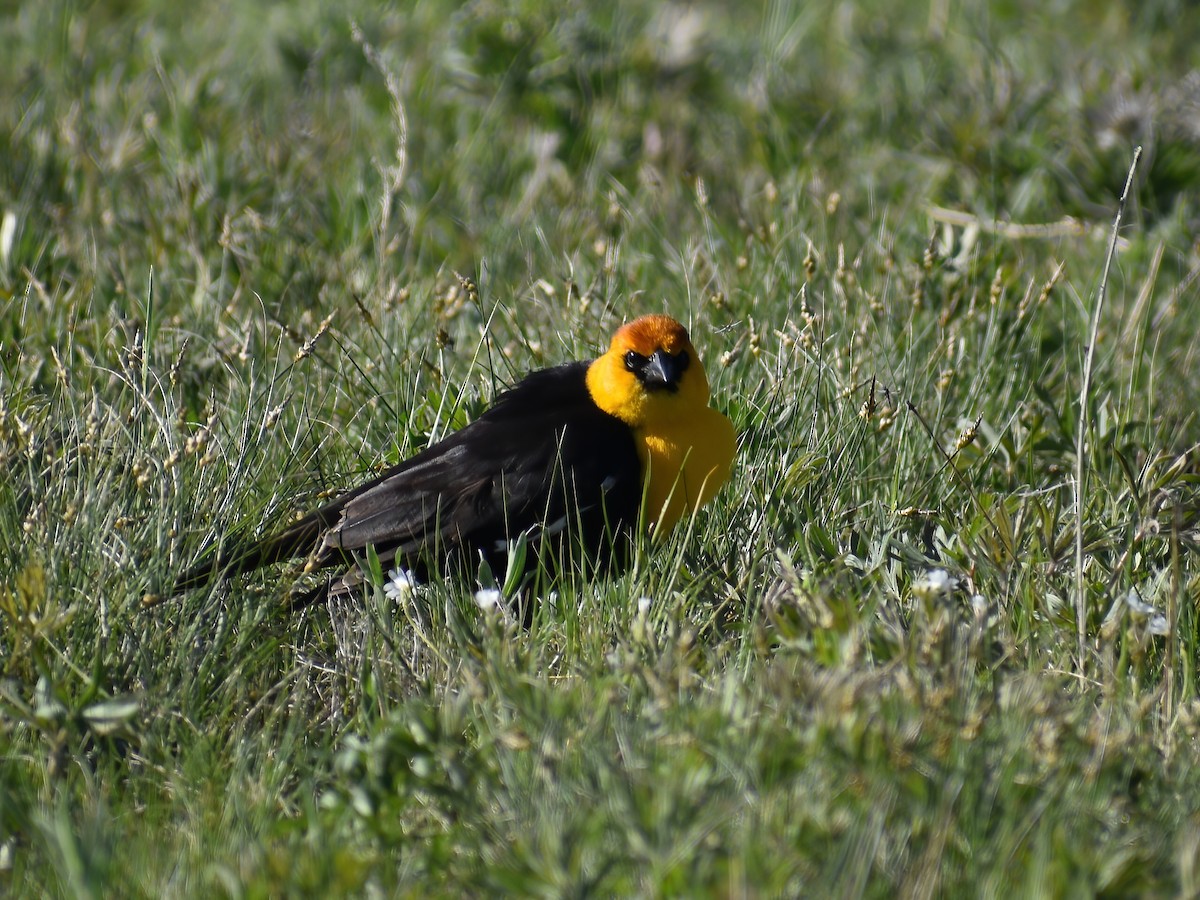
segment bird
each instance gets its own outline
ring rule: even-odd
[[[371,547],[385,570],[394,567],[424,580],[457,565],[476,572],[482,561],[494,572],[505,573],[518,545],[524,567],[560,575],[572,564],[619,570],[627,566],[639,531],[659,538],[712,499],[730,476],[736,453],[736,434],[729,417],[710,405],[710,387],[704,368],[685,327],[670,316],[653,313],[620,326],[602,355],[533,372],[497,396],[492,405],[471,423],[262,540],[230,543],[179,575],[169,596],[293,558],[305,558],[305,572],[339,566],[343,571],[317,588],[294,596],[293,609],[361,589],[364,559]],[[162,595],[147,595],[147,605]]]

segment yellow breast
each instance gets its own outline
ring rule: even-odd
[[[645,477],[645,511],[647,524],[654,534],[664,534],[712,499],[729,477],[736,450],[736,438],[730,419],[708,406],[691,413],[688,418],[644,425],[636,430],[638,449]]]

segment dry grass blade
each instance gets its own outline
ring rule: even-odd
[[[1091,419],[1089,403],[1100,320],[1106,297],[1109,274],[1116,250],[1120,226],[1142,152],[1140,145],[1135,150],[1115,216],[1097,293],[1096,302],[1092,311],[1079,397],[1079,417],[1076,436],[1075,459],[1075,487],[1074,500],[1076,524],[1075,557],[1075,596],[1078,651],[1077,667],[1081,674],[1087,672],[1086,649],[1087,594],[1084,577],[1084,506],[1086,495],[1088,437],[1091,426]]]

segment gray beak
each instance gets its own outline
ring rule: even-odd
[[[676,358],[659,349],[648,360],[641,373],[643,382],[649,390],[662,389],[673,391],[678,389],[678,383],[684,368]]]

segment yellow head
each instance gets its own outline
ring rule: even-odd
[[[653,315],[637,319],[617,331],[607,352],[592,363],[587,372],[587,384],[591,397],[600,408],[624,421],[633,431],[643,473],[645,523],[654,534],[664,534],[713,498],[729,476],[736,452],[736,438],[730,419],[708,406],[709,386],[705,371],[683,326],[667,316]]]
[[[588,391],[598,406],[637,430],[649,422],[665,422],[709,405],[709,385],[704,369],[684,327],[674,319],[663,315],[648,315],[626,324],[616,332],[607,352],[592,363],[587,374]]]

